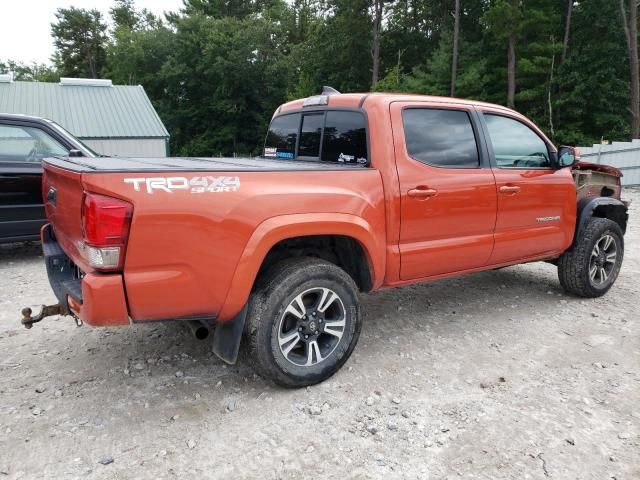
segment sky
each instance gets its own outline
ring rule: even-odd
[[[55,12],[57,8],[74,6],[79,8],[96,9],[102,12],[104,17],[108,19],[108,11],[113,4],[113,0],[0,0],[1,11],[0,16],[0,60],[13,60],[24,63],[51,63],[50,58],[53,53],[53,43],[50,33],[50,24],[55,21]],[[178,11],[182,5],[182,0],[136,0],[136,8],[146,8],[156,14],[161,14],[165,11]]]

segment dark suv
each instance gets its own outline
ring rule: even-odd
[[[45,222],[45,217],[41,189],[42,168],[41,161],[46,156],[66,156],[70,155],[93,157],[97,155],[57,124],[49,120],[30,116],[0,113],[0,243],[29,240],[38,240],[40,228]]]

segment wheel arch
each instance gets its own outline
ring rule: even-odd
[[[293,256],[300,256],[300,252],[311,252],[310,256],[316,256],[337,264],[347,271],[362,291],[370,291],[380,286],[383,280],[386,259],[384,245],[384,234],[376,233],[370,224],[364,219],[355,215],[338,213],[318,213],[314,214],[295,214],[272,217],[262,222],[254,231],[247,243],[234,273],[224,305],[218,316],[219,320],[224,322],[238,313],[246,303],[259,273],[270,265],[279,260]],[[328,248],[320,248],[332,244],[339,257],[333,259],[327,257]],[[293,255],[285,256],[287,250],[292,251]]]
[[[579,239],[585,228],[589,220],[594,217],[602,218],[606,218],[616,222],[625,234],[628,220],[627,205],[621,201],[617,199],[609,197],[595,197],[597,198],[584,199],[579,202],[578,207],[578,219],[573,244]]]

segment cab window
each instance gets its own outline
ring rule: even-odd
[[[364,164],[368,164],[367,150],[366,127],[364,116],[360,112],[346,111],[329,111],[326,115],[322,152],[322,160],[330,162],[340,162]]]
[[[294,158],[296,149],[300,119],[300,114],[291,114],[289,115],[284,115],[274,118],[272,121],[266,137],[264,153],[264,157]]]
[[[345,110],[329,110],[280,115],[272,120],[265,142],[264,157],[269,158],[300,159],[300,160],[363,165],[368,165],[367,129],[365,116],[361,112]]]
[[[496,167],[503,168],[526,169],[531,168],[551,168],[547,144],[533,130],[524,124],[514,119],[498,115],[484,114],[484,118],[487,126],[495,157]]]
[[[298,151],[298,156],[314,158],[319,158],[320,154],[320,147],[322,132],[324,121],[324,114],[309,114],[307,115],[303,115],[300,136],[300,141]]]
[[[467,112],[459,110],[424,108],[408,108],[403,111],[403,124],[407,151],[412,158],[420,162],[437,167],[452,168],[479,168],[478,150],[474,133],[470,118]]]

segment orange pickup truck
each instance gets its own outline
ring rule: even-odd
[[[42,243],[50,282],[59,302],[34,316],[25,308],[22,322],[28,327],[50,314],[67,314],[96,327],[167,320],[186,321],[201,338],[215,327],[212,350],[226,362],[235,363],[243,336],[258,373],[284,386],[303,386],[320,382],[339,370],[356,346],[361,328],[360,293],[534,261],[557,263],[561,285],[569,292],[586,297],[602,296],[614,283],[622,263],[628,205],[620,200],[620,173],[611,167],[580,165],[574,147],[557,148],[529,119],[505,107],[460,99],[394,94],[341,94],[328,88],[322,95],[285,103],[276,110],[266,137],[263,156],[256,158],[110,158],[63,157],[46,159],[42,189],[49,224],[42,229]],[[602,186],[587,179],[603,177]]]

